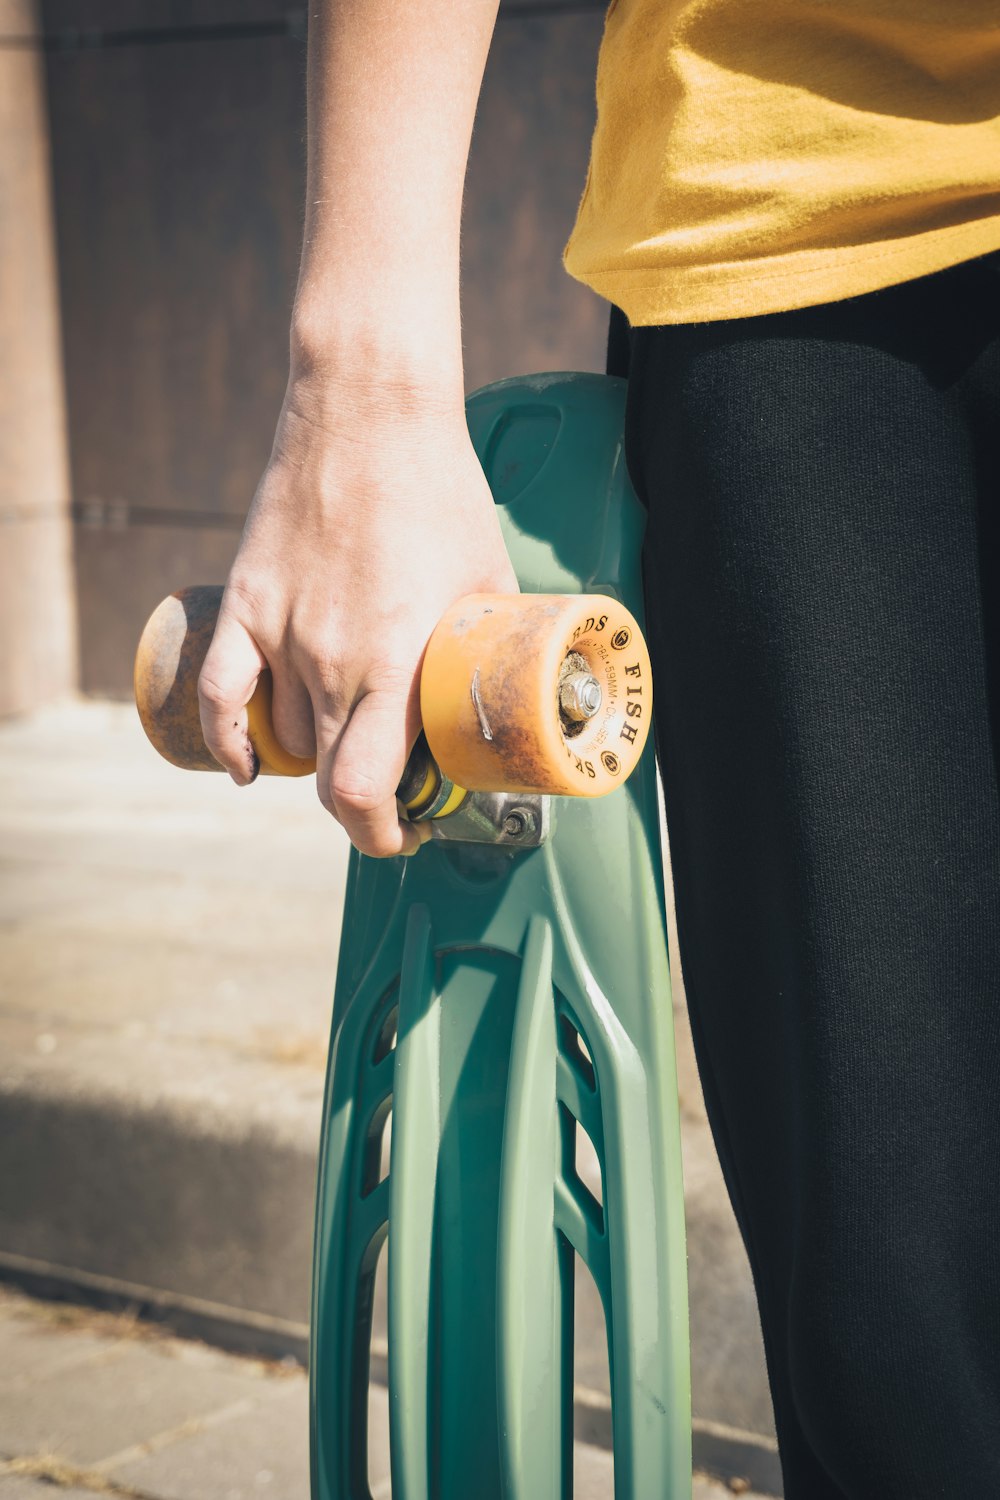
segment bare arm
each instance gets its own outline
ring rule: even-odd
[[[446,605],[467,592],[516,588],[485,481],[468,439],[464,417],[459,298],[459,242],[462,191],[475,108],[499,0],[322,0],[310,16],[308,196],[304,243],[291,334],[291,369],[272,454],[254,500],[200,683],[203,729],[211,751],[241,784],[254,778],[244,707],[265,663],[274,671],[274,717],[277,736],[294,754],[318,754],[318,794],[362,850],[384,856],[417,847],[417,832],[398,819],[394,792],[419,725],[417,686],[422,649]]]
[[[432,376],[443,391],[461,378],[458,270],[462,193],[475,111],[499,0],[324,0],[310,23],[307,214],[293,334],[302,354],[327,357],[332,327],[341,345],[361,332],[377,344],[388,334],[388,346],[376,351],[394,366],[409,362],[421,386]]]

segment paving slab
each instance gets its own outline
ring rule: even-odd
[[[75,1339],[68,1341],[58,1337],[58,1323],[54,1320],[48,1329],[33,1322],[10,1319],[4,1324],[3,1359],[0,1363],[0,1400],[16,1396],[17,1392],[40,1381],[72,1371],[78,1371],[92,1361],[106,1355],[107,1337],[92,1334],[83,1329],[78,1330]]]
[[[84,1367],[68,1369],[4,1394],[5,1426],[29,1452],[54,1453],[86,1469],[120,1450],[143,1446],[159,1434],[188,1425],[217,1403],[234,1413],[251,1410],[259,1397],[261,1380],[254,1365],[234,1361],[220,1366],[214,1351],[195,1343],[185,1344],[178,1340],[152,1358],[142,1342],[116,1341]]]
[[[0,1369],[19,1361],[22,1381],[0,1387],[0,1500],[78,1500],[101,1492],[137,1500],[309,1500],[307,1377],[297,1366],[237,1358],[210,1347],[161,1334],[129,1319],[51,1305],[0,1287]],[[370,1478],[373,1500],[391,1500],[388,1448],[388,1398],[384,1387],[373,1384],[370,1402]],[[612,1500],[613,1460],[607,1451],[578,1441],[574,1455],[576,1500]],[[694,1500],[723,1500],[735,1493],[754,1495],[699,1474],[694,1480]],[[61,1356],[54,1364],[49,1357],[55,1348]]]
[[[305,1378],[298,1376],[279,1380],[270,1378],[254,1400],[212,1413],[217,1420],[205,1421],[198,1432],[164,1443],[151,1452],[121,1457],[107,1467],[118,1482],[162,1500],[282,1500],[288,1497],[309,1497],[308,1406]]]
[[[245,1348],[305,1353],[316,1153],[347,850],[343,833],[318,806],[312,783],[265,778],[241,790],[222,775],[182,773],[160,761],[145,742],[131,705],[74,701],[24,720],[0,724],[0,1182],[0,1272],[32,1285],[137,1304],[179,1325]],[[696,1456],[716,1464],[720,1451],[747,1452],[755,1474],[777,1474],[772,1422],[753,1289],[707,1128],[679,981],[675,998],[689,1240]],[[595,1398],[585,1412],[597,1441],[609,1442],[607,1362],[599,1300],[584,1278],[578,1311],[578,1382]],[[384,1310],[378,1305],[375,1331],[384,1338]]]

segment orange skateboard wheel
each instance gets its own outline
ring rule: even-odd
[[[205,746],[202,735],[197,694],[198,677],[215,629],[223,591],[220,585],[183,588],[162,601],[147,621],[137,649],[134,672],[135,701],[144,730],[156,750],[171,763],[185,769],[221,770],[220,766]],[[276,739],[271,718],[271,673],[263,671],[248,706],[248,734],[260,761],[261,773],[288,776],[304,776],[315,770],[315,761],[292,756]]]
[[[521,595],[468,595],[449,609],[436,628],[426,650],[421,679],[421,714],[429,747],[442,772],[458,785],[479,790],[594,797],[609,793],[627,779],[642,752],[651,723],[651,674],[647,647],[633,615],[615,599],[600,595]]]

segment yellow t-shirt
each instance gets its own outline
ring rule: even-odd
[[[754,315],[842,299],[932,272],[1000,247],[1000,0],[616,0],[611,1],[598,65],[598,117],[586,186],[565,256],[568,272],[623,309],[634,326]]]

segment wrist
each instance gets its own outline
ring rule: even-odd
[[[413,428],[414,433],[427,429],[442,432],[458,427],[465,433],[464,397],[460,370],[456,379],[444,379],[433,372],[400,358],[397,349],[395,361],[384,360],[333,359],[319,367],[292,369],[278,432],[283,439],[298,443],[308,429],[336,441],[347,440],[352,447],[363,437],[398,428],[401,421]]]
[[[463,394],[463,368],[460,323],[457,293],[453,305],[428,295],[419,305],[412,300],[385,300],[375,308],[358,298],[326,291],[321,297],[300,290],[296,297],[290,329],[290,373],[292,383],[303,387],[329,385],[410,391],[415,395]]]

